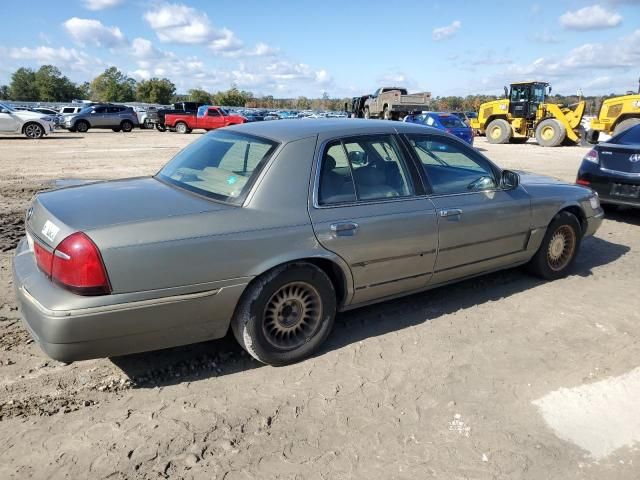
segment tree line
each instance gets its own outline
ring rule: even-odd
[[[11,76],[11,84],[0,86],[0,99],[17,101],[68,102],[74,99],[85,99],[102,102],[138,102],[164,105],[180,101],[194,101],[217,105],[253,108],[340,111],[350,104],[350,98],[332,98],[325,92],[321,98],[309,98],[302,96],[295,98],[275,98],[271,95],[257,96],[234,85],[225,91],[211,92],[197,88],[189,90],[186,94],[176,94],[176,85],[167,78],[153,78],[137,81],[114,67],[109,67],[90,82],[74,83],[53,65],[44,65],[36,70],[24,67],[18,68]],[[441,111],[477,111],[482,103],[500,98],[499,96],[481,95],[469,95],[465,97],[457,96],[434,97],[432,110]],[[596,115],[603,99],[613,97],[613,93],[608,96],[601,97],[595,96],[585,97],[587,114]],[[563,96],[555,95],[550,98],[550,102],[570,105],[580,100],[577,96]]]

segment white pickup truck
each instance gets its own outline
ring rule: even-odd
[[[0,133],[5,134],[9,133],[18,134],[23,134],[27,137],[33,139],[38,139],[53,132],[55,128],[55,119],[49,116],[39,113],[24,110],[18,111],[7,105],[0,103]]]

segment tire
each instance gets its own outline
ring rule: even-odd
[[[365,107],[364,113],[364,117],[365,119],[369,119],[371,118],[370,113],[370,111],[368,107],[366,109]]]
[[[308,263],[290,263],[273,269],[255,280],[244,293],[237,307],[231,323],[233,333],[239,344],[253,357],[260,362],[277,366],[297,362],[313,354],[327,338],[333,326],[336,310],[336,294],[330,279],[320,268]],[[306,303],[314,306],[306,311]],[[300,320],[300,316],[308,320],[306,324]],[[300,298],[307,299],[303,302],[297,301]]]
[[[512,136],[512,130],[510,124],[506,120],[502,119],[495,119],[488,124],[486,131],[486,137],[489,143],[496,144],[503,144],[508,143]]]
[[[166,130],[166,126],[163,124],[157,123],[156,122],[155,127],[159,132],[165,132]]]
[[[142,129],[153,129],[154,127],[153,123],[148,119],[145,119],[142,125],[141,126]]]
[[[128,133],[132,131],[134,127],[133,123],[132,122],[128,120],[125,120],[121,122],[120,127],[121,128],[123,132]]]
[[[112,128],[112,131],[116,132],[120,132],[121,130],[121,128],[119,127],[116,127]]]
[[[549,225],[540,247],[528,264],[529,271],[535,275],[547,280],[554,280],[566,276],[576,257],[582,237],[582,230],[579,221],[572,213],[564,211],[557,214]]]
[[[89,129],[90,128],[89,123],[83,120],[78,120],[80,121],[76,122],[75,127],[76,131],[82,133],[86,133]]]
[[[591,129],[586,132],[585,138],[588,145],[593,145],[598,143],[599,135],[600,132],[596,130],[591,130]]]
[[[539,145],[545,147],[556,147],[562,144],[566,137],[566,128],[558,121],[554,119],[545,119],[538,124],[535,134],[536,140]]]
[[[391,112],[390,112],[388,107],[386,106],[385,105],[383,112],[383,119],[386,120],[391,120],[392,118]]]
[[[38,139],[42,138],[45,134],[45,130],[40,124],[33,122],[28,122],[23,128],[23,132],[27,138],[34,139]]]
[[[616,135],[636,125],[640,124],[640,118],[628,118],[618,123],[614,129],[613,134],[614,135]]]
[[[182,122],[178,122],[175,126],[175,128],[176,132],[182,134],[186,134],[190,132],[188,127],[186,123]]]

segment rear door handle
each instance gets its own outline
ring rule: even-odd
[[[330,224],[330,230],[334,236],[351,236],[355,235],[358,228],[358,224],[354,222],[341,222],[337,223]]]
[[[460,209],[447,209],[443,210],[440,210],[439,215],[441,216],[439,217],[444,217],[459,216],[463,214],[463,211]]]

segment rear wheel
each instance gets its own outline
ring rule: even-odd
[[[157,130],[161,132],[165,132],[166,130],[166,126],[164,124],[156,123],[155,126]]]
[[[508,143],[512,136],[512,130],[510,124],[506,120],[502,119],[496,119],[490,122],[486,130],[486,137],[489,143],[496,144],[501,144]]]
[[[539,123],[536,129],[536,140],[539,145],[545,147],[555,147],[561,145],[566,137],[566,128],[558,121],[554,119],[546,119]]]
[[[336,294],[330,279],[322,270],[314,265],[305,263],[291,263],[274,269],[260,277],[249,286],[238,305],[232,321],[232,329],[235,337],[242,347],[257,360],[271,365],[282,365],[302,360],[317,350],[330,333],[334,320],[336,309]]]
[[[42,138],[45,134],[45,130],[40,124],[36,123],[27,123],[24,127],[23,131],[26,137],[33,139],[38,139]]]
[[[83,120],[79,120],[75,125],[75,129],[78,131],[76,132],[85,133],[88,131],[89,127],[89,123]]]
[[[529,270],[536,275],[542,278],[549,280],[557,279],[566,276],[570,267],[575,259],[579,246],[582,234],[580,224],[578,220],[572,213],[566,212],[559,212],[548,227],[544,238],[540,247],[528,265]]]
[[[120,126],[123,132],[127,132],[127,133],[132,131],[134,127],[132,122],[128,120],[125,120],[121,122]]]
[[[175,126],[176,133],[185,134],[189,133],[189,130],[187,124],[183,122],[178,122]]]
[[[616,135],[636,125],[640,124],[640,118],[630,118],[624,120],[617,124],[615,128],[614,129],[613,134]]]

